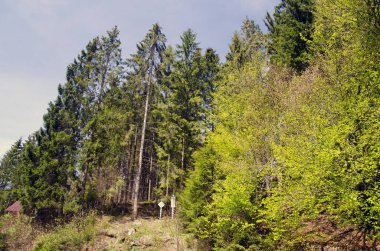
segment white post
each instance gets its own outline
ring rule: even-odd
[[[174,218],[174,214],[175,208],[176,204],[175,206],[176,199],[174,193],[171,198],[171,207],[172,211],[171,209],[171,214],[172,220]]]

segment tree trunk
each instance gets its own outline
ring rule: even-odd
[[[185,173],[185,167],[184,163],[185,159],[185,140],[183,136],[182,141],[182,150],[181,163],[181,167],[182,171],[180,176],[180,188],[183,188],[183,175],[182,173]]]
[[[133,198],[133,186],[135,179],[136,160],[137,139],[138,131],[137,123],[138,123],[136,118],[135,122],[136,121],[135,131],[134,142],[133,146],[132,151],[133,152],[131,161],[129,178],[128,189],[128,201],[132,202]]]
[[[168,197],[169,193],[169,177],[170,167],[169,169],[170,161],[170,153],[168,156],[167,166],[167,170],[166,183],[166,197]]]
[[[81,201],[82,209],[84,208],[85,198],[85,192],[87,183],[88,171],[88,164],[86,163],[85,165],[84,178],[82,186],[82,190]]]
[[[151,175],[152,177],[153,163],[153,148],[155,136],[153,132],[153,134],[151,147],[150,164],[148,178],[148,201],[152,200],[151,199],[151,187],[152,179]]]
[[[135,178],[135,185],[133,195],[133,216],[132,214],[133,219],[137,219],[138,208],[137,206],[139,190],[140,190],[140,183],[142,168],[143,157],[144,145],[146,128],[148,109],[149,105],[150,89],[150,77],[148,80],[147,86],[147,90],[145,106],[143,123],[142,127],[140,148],[138,164],[138,169]]]
[[[182,142],[182,150],[181,163],[181,167],[184,172],[184,166],[185,152],[185,140],[183,137]]]
[[[151,177],[152,173],[153,161],[153,154],[150,159],[150,167],[149,174],[148,189],[148,201],[152,200],[151,199],[151,186],[152,181]]]

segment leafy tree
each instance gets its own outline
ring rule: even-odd
[[[266,229],[259,224],[258,210],[261,206],[262,198],[265,194],[268,184],[267,172],[273,160],[273,155],[271,151],[271,133],[270,128],[276,117],[272,105],[270,91],[266,86],[261,77],[265,68],[265,54],[258,48],[251,50],[251,54],[246,54],[245,63],[237,64],[233,55],[230,62],[220,73],[217,91],[214,95],[212,120],[216,126],[210,134],[206,145],[195,153],[195,168],[187,182],[182,198],[184,218],[190,229],[200,238],[207,240],[216,250],[221,249],[239,250],[244,248],[259,249],[266,249],[271,246],[266,244],[262,240]],[[244,42],[245,46],[249,47],[249,42]]]
[[[376,233],[379,226],[380,212],[373,201],[377,199],[378,187],[378,158],[376,132],[379,125],[376,119],[379,113],[377,106],[379,99],[378,85],[379,81],[379,58],[380,48],[378,44],[379,34],[376,22],[367,22],[376,19],[376,15],[373,11],[373,3],[358,1],[342,1],[333,3],[322,1],[317,6],[317,24],[315,34],[316,47],[323,57],[321,61],[321,67],[328,74],[328,78],[333,82],[337,92],[339,111],[339,118],[334,133],[335,137],[334,148],[336,155],[331,165],[338,171],[333,177],[336,184],[342,184],[341,191],[335,199],[337,200],[332,209],[339,214],[344,221],[356,224],[365,235],[372,232],[377,239]]]
[[[316,3],[315,30],[313,36],[316,67],[305,72],[300,76],[283,81],[283,86],[288,86],[288,91],[283,92],[281,124],[274,147],[275,158],[281,170],[278,174],[276,183],[271,192],[271,196],[265,199],[266,209],[261,212],[265,215],[265,221],[272,230],[273,238],[278,240],[283,248],[305,247],[308,238],[298,236],[304,222],[313,222],[317,216],[327,217],[336,224],[347,224],[362,232],[362,249],[366,248],[369,238],[376,244],[379,212],[373,202],[377,197],[377,182],[378,168],[376,164],[377,154],[374,150],[377,145],[373,138],[378,124],[373,118],[378,112],[374,105],[378,102],[377,82],[378,78],[377,56],[379,48],[373,43],[377,37],[373,23],[365,22],[371,14],[370,8],[363,2],[337,1],[339,2],[321,1]]]

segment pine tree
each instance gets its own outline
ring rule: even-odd
[[[43,175],[38,168],[39,164],[39,160],[41,155],[39,149],[39,143],[40,137],[36,131],[35,133],[28,137],[28,139],[24,142],[20,159],[20,163],[19,167],[20,173],[20,180],[22,185],[18,188],[17,195],[23,206],[24,211],[31,214],[36,213],[38,208],[40,208],[40,203],[41,199],[39,191],[39,181],[41,176]]]
[[[17,200],[17,191],[22,185],[20,178],[20,167],[22,148],[22,140],[20,139],[13,144],[9,150],[5,153],[0,162],[0,210],[4,210],[8,206],[10,202]]]
[[[161,31],[161,27],[156,22],[146,35],[144,40],[137,45],[138,51],[129,61],[130,66],[133,70],[132,74],[140,78],[140,82],[144,84],[145,94],[144,115],[142,124],[140,146],[137,170],[134,181],[133,196],[133,219],[137,218],[138,209],[137,204],[140,190],[140,186],[143,164],[144,146],[147,128],[148,111],[152,99],[151,94],[153,85],[157,82],[159,68],[162,61],[162,54],[166,48],[165,44],[166,40],[165,36]]]
[[[219,59],[215,52],[211,49],[207,49],[205,55],[202,55],[201,50],[198,46],[195,33],[189,29],[181,36],[182,43],[177,45],[176,56],[177,59],[173,66],[173,82],[172,86],[173,92],[171,99],[173,104],[173,113],[176,117],[175,119],[180,129],[181,148],[181,161],[180,165],[182,170],[186,173],[188,169],[192,167],[192,153],[203,144],[206,132],[210,129],[206,120],[211,108],[212,93],[215,89],[214,82],[217,73],[219,69]]]
[[[23,140],[19,139],[11,146],[10,150],[7,151],[1,160],[0,165],[0,188],[1,190],[8,189],[17,189],[19,185],[18,178],[18,168],[20,161],[20,156],[22,149],[22,141]]]
[[[81,125],[81,151],[79,156],[81,169],[82,183],[81,187],[82,199],[82,204],[85,203],[94,205],[96,201],[95,182],[96,176],[99,176],[101,172],[101,167],[105,157],[102,153],[104,149],[102,142],[104,142],[103,134],[99,131],[98,124],[98,115],[103,106],[103,102],[111,86],[120,83],[123,78],[123,63],[121,56],[120,41],[118,37],[119,32],[116,26],[115,28],[108,32],[106,36],[100,38],[98,37],[89,42],[86,48],[78,58],[78,70],[75,77],[75,81],[83,87],[83,107],[80,115]]]
[[[314,9],[314,0],[282,0],[280,4],[275,7],[273,18],[268,12],[265,19],[265,23],[270,33],[269,53],[271,54],[271,59],[274,63],[292,68],[299,72],[307,68],[310,57],[310,49],[309,42],[312,38],[311,37],[314,17],[313,13]]]
[[[241,67],[246,63],[251,61],[257,50],[266,51],[266,38],[259,27],[254,21],[247,18],[243,22],[243,23],[239,32],[235,32],[229,45],[229,51],[226,56],[227,61],[227,65],[231,63],[233,67]]]

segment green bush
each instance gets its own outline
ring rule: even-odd
[[[96,234],[95,223],[95,215],[96,214],[92,213],[83,218],[76,218],[69,223],[65,225],[59,227],[54,231],[43,236],[37,243],[34,249],[36,251],[42,251],[69,250],[80,250],[82,246],[86,243],[91,241]]]

